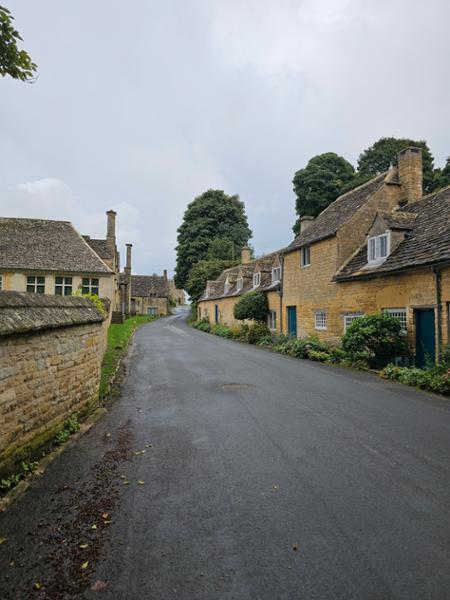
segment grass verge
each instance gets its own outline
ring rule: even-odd
[[[138,315],[127,319],[121,324],[111,324],[108,330],[107,348],[103,359],[99,392],[100,403],[106,397],[113,379],[116,373],[121,359],[128,347],[129,342],[135,330],[142,325],[160,318],[156,316]]]

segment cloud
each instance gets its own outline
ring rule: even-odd
[[[127,10],[127,28],[123,27],[123,6],[118,0],[69,3],[52,0],[39,4],[9,3],[26,48],[39,66],[39,79],[31,87],[3,78],[0,102],[0,214],[69,219],[83,234],[105,236],[107,208],[116,207],[119,243],[133,242],[133,269],[139,273],[172,270],[175,263],[176,232],[188,203],[211,186],[238,195],[245,202],[257,254],[284,246],[291,239],[294,216],[293,172],[304,166],[312,155],[333,150],[354,163],[362,150],[386,134],[427,140],[439,166],[450,152],[446,127],[450,97],[450,79],[446,76],[450,42],[446,29],[450,16],[450,6],[446,0],[432,0],[427,4],[407,0],[368,2],[359,0],[229,0],[225,2],[170,0],[160,3],[137,0]],[[83,30],[83,44],[79,43],[79,30]]]

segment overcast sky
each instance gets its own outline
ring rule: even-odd
[[[117,209],[120,252],[127,241],[134,243],[133,271],[142,275],[175,268],[176,231],[188,202],[209,188],[223,189],[229,194],[238,193],[245,203],[257,255],[285,246],[291,239],[295,200],[291,183],[294,172],[316,154],[333,150],[355,164],[359,153],[383,135],[427,140],[438,167],[450,153],[449,123],[450,105],[450,1],[444,0],[189,0],[3,0],[14,15],[26,49],[39,67],[39,78],[32,86],[6,78],[0,79],[0,215],[69,219],[81,233],[105,237],[105,210]]]

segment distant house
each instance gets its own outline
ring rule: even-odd
[[[175,304],[177,306],[184,305],[186,302],[185,294],[183,290],[176,287],[175,283],[173,279],[169,279],[169,284],[170,296],[172,300]]]
[[[169,301],[170,295],[170,289],[166,270],[163,276],[154,275],[150,276],[131,275],[131,289],[130,314],[135,315],[167,315],[170,311]]]
[[[108,298],[113,306],[116,301],[117,283],[115,275],[115,236],[113,251],[112,244],[113,240],[109,238],[110,247],[108,251],[112,256],[108,260],[102,259],[87,240],[80,235],[70,222],[20,218],[0,218],[0,289],[42,294],[70,295],[76,292],[97,294],[102,298]]]

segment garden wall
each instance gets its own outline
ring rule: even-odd
[[[102,313],[86,298],[39,295],[15,292],[0,292],[0,472],[8,470],[14,462],[28,455],[55,435],[69,416],[84,410],[97,402],[102,358],[106,347],[107,321]]]

